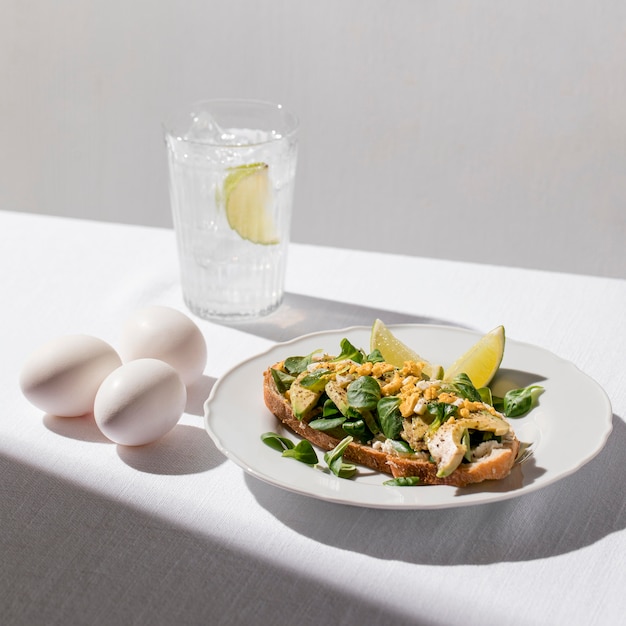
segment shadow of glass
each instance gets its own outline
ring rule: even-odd
[[[626,509],[623,505],[626,492],[622,474],[614,469],[626,466],[626,424],[614,414],[613,432],[602,452],[574,474],[536,492],[497,503],[452,509],[407,511],[389,511],[348,506],[322,501],[285,491],[249,476],[245,479],[256,500],[273,515],[295,531],[325,544],[383,559],[404,561],[417,564],[447,565],[482,564],[536,560],[576,551],[626,528]],[[384,533],[380,529],[394,529]]]
[[[459,326],[453,322],[395,312],[387,310],[305,296],[286,292],[283,304],[273,313],[263,318],[253,320],[232,322],[220,321],[216,323],[278,342],[287,341],[308,333],[361,325],[370,326],[378,317],[388,324],[415,323]]]

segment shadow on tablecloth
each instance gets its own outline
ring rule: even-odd
[[[308,333],[338,329],[353,326],[370,326],[377,317],[387,324],[413,323],[460,326],[458,323],[416,315],[413,315],[337,301],[329,300],[286,292],[283,304],[273,313],[263,318],[248,321],[226,322],[215,322],[219,324],[278,342],[287,341]]]
[[[457,565],[528,561],[569,553],[593,544],[611,534],[626,529],[626,488],[620,468],[626,467],[626,425],[620,417],[613,415],[613,433],[601,453],[577,472],[552,485],[533,493],[496,503],[453,509],[400,511],[361,508],[326,502],[285,491],[248,476],[246,480],[249,488],[259,503],[284,524],[301,534],[328,545],[382,559],[433,565]]]
[[[62,437],[95,444],[108,445],[114,447],[120,459],[127,465],[141,472],[163,475],[179,475],[203,473],[217,467],[226,461],[226,457],[221,454],[211,442],[201,424],[197,426],[179,423],[168,433],[155,442],[140,446],[129,446],[117,445],[105,437],[99,429],[91,413],[82,417],[60,417],[47,414],[43,418],[43,424],[49,430]],[[192,400],[194,410],[199,410],[196,403],[200,406],[200,395],[197,400]],[[214,380],[206,377],[205,385],[211,385]]]
[[[292,565],[261,550],[251,551],[244,540],[239,548],[234,536],[224,540],[229,520],[225,517],[221,529],[211,526],[219,518],[212,510],[211,491],[220,487],[207,480],[206,491],[198,492],[199,507],[189,507],[198,517],[177,512],[178,501],[157,494],[138,498],[135,506],[124,487],[120,489],[121,498],[108,496],[57,475],[0,452],[0,474],[2,478],[2,507],[0,612],[3,624],[39,625],[73,623],[107,626],[111,624],[149,624],[153,626],[176,624],[267,624],[286,626],[296,622],[309,624],[388,623],[400,626],[422,626],[433,622],[415,619],[405,607],[359,596],[359,589],[310,576],[305,568],[295,577]],[[244,531],[239,513],[233,510],[231,532]],[[306,620],[296,619],[303,606],[307,607]],[[101,480],[105,484],[109,479],[104,471]],[[143,506],[153,506],[155,510],[143,511]]]

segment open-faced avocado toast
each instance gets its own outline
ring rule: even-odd
[[[267,406],[282,423],[298,435],[324,450],[332,450],[349,435],[353,439],[343,450],[343,459],[398,477],[419,477],[419,484],[464,486],[486,480],[501,479],[509,474],[518,454],[520,443],[505,416],[493,407],[489,390],[475,388],[468,376],[462,372],[449,381],[429,377],[432,369],[427,362],[409,360],[398,366],[385,361],[377,349],[368,355],[344,338],[340,355],[335,357],[318,352],[302,357],[292,357],[271,366],[264,373],[264,399]]]

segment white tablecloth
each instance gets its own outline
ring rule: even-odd
[[[626,613],[626,331],[626,281],[297,245],[290,246],[286,303],[278,313],[260,323],[228,327],[195,318],[210,348],[205,377],[194,389],[180,424],[160,442],[143,448],[123,448],[105,440],[91,418],[64,420],[43,415],[22,397],[16,380],[26,354],[50,337],[82,331],[115,343],[123,318],[140,306],[160,303],[185,311],[180,292],[174,236],[172,231],[0,212],[1,293],[0,358],[0,623],[5,624],[429,624],[619,624]],[[539,345],[574,363],[606,389],[613,406],[613,433],[602,452],[576,473],[540,491],[496,504],[430,511],[387,511],[334,504],[287,492],[250,477],[218,451],[203,428],[202,405],[214,381],[231,366],[277,341],[315,330],[370,323],[377,315],[390,323],[408,321],[454,324],[485,332],[503,323],[510,338]]]

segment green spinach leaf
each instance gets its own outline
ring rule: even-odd
[[[361,376],[350,383],[347,388],[347,400],[349,405],[359,410],[375,410],[381,397],[381,392],[379,383],[372,376]]]
[[[291,449],[295,447],[295,444],[289,439],[281,436],[276,433],[272,432],[267,432],[261,435],[261,440],[267,445],[273,449],[281,452],[285,450]]]
[[[322,417],[326,418],[340,413],[335,403],[329,398],[324,401],[322,412]]]
[[[344,431],[348,434],[356,437],[361,438],[365,435],[370,432],[366,425],[365,420],[358,418],[360,419],[353,419],[344,422],[342,426]]]
[[[397,439],[393,439],[388,442],[400,456],[404,456],[413,454],[414,450],[410,447],[408,443],[403,440]]]
[[[381,353],[378,349],[374,349],[366,358],[366,361],[371,363],[384,362],[384,358]]]
[[[363,362],[363,352],[355,347],[350,343],[348,339],[345,338],[341,340],[341,353],[331,362],[337,362],[348,359],[360,364]]]
[[[426,407],[427,413],[433,417],[433,419],[429,426],[429,433],[433,433],[445,422],[452,416],[456,415],[458,408],[457,406],[452,404],[434,401],[428,403]]]
[[[292,383],[296,378],[292,375],[277,369],[271,368],[271,374],[274,382],[279,393],[283,394],[290,388]]]
[[[543,387],[537,385],[533,385],[527,387],[508,391],[503,398],[503,412],[505,416],[511,418],[520,417],[529,412],[535,403],[537,398],[543,392]]]
[[[321,350],[316,350],[305,356],[296,356],[288,357],[284,362],[284,369],[290,374],[296,376],[306,370],[308,366],[313,362],[313,356]]]
[[[283,451],[282,456],[292,458],[309,465],[316,465],[318,462],[318,457],[312,445],[308,440],[304,439],[297,444],[294,448],[288,449]]]
[[[321,418],[313,420],[308,424],[312,429],[323,431],[331,430],[342,426],[346,420],[346,416],[341,416],[333,418]]]
[[[391,486],[399,486],[403,487],[408,486],[413,486],[418,484],[420,480],[418,476],[409,476],[405,477],[399,477],[385,481],[382,485]]]
[[[350,478],[358,471],[354,464],[343,463],[343,454],[348,445],[353,441],[353,436],[347,436],[333,449],[325,453],[324,459],[332,473],[341,478]]]
[[[305,388],[315,392],[323,391],[326,384],[332,377],[332,373],[330,370],[323,368],[319,368],[308,374],[307,374],[300,379],[300,385]]]
[[[479,391],[474,386],[467,374],[461,373],[452,379],[449,383],[444,383],[443,388],[447,391],[453,393],[462,398],[472,401],[481,401],[481,397]]]
[[[403,426],[403,419],[399,408],[401,400],[396,396],[381,397],[377,404],[377,408],[381,429],[384,435],[389,439],[394,439],[401,433]]]

